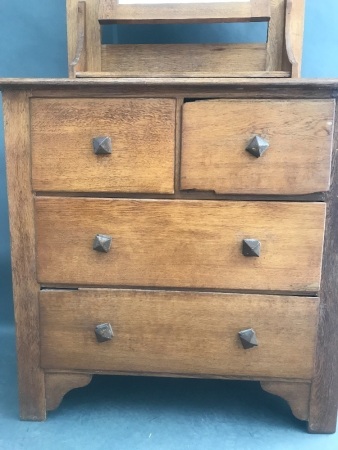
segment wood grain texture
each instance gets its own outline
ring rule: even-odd
[[[178,378],[201,379],[209,378],[208,379],[231,381],[229,380],[251,381],[255,381],[259,382],[263,381],[273,381],[277,383],[281,382],[294,383],[303,383],[304,379],[298,379],[292,378],[292,381],[288,378],[265,377],[259,376],[260,377],[250,376],[234,376],[228,375],[202,374],[174,373],[156,372],[134,371],[125,371],[109,370],[105,371],[99,370],[74,370],[70,371],[66,369],[52,369],[50,370],[46,370],[45,373],[65,374],[72,373],[76,373],[95,375],[101,375],[108,376],[106,375],[119,376],[147,377]],[[305,381],[306,385],[311,382]]]
[[[24,92],[7,92],[3,94],[8,191],[11,241],[12,273],[16,330],[19,392],[20,406],[20,417],[25,420],[44,420],[46,413],[44,379],[44,375],[40,367],[39,324],[38,295],[39,286],[36,280],[35,250],[34,213],[33,200],[31,192],[30,134],[29,129],[29,104],[28,93]]]
[[[147,77],[141,77],[137,80],[133,77],[120,77],[118,78],[87,79],[57,78],[0,78],[0,90],[13,89],[20,90],[28,88],[36,90],[63,89],[67,87],[74,89],[74,94],[76,97],[76,92],[75,87],[106,87],[107,89],[127,85],[131,88],[137,86],[150,89],[156,86],[161,86],[163,90],[169,90],[176,86],[191,87],[198,89],[204,87],[214,88],[218,89],[222,88],[235,89],[250,92],[255,89],[263,94],[265,90],[274,89],[274,96],[278,98],[278,90],[283,89],[289,89],[291,97],[295,90],[300,97],[302,91],[307,95],[310,90],[316,93],[322,93],[325,97],[329,94],[333,97],[337,96],[338,84],[338,79],[318,79],[314,78],[304,79],[266,79],[230,78],[212,77],[209,79],[202,77],[197,77],[193,79],[186,77],[173,77],[168,80],[160,77],[151,78]],[[195,92],[198,95],[202,92]]]
[[[316,99],[320,100],[336,98],[336,92],[327,86],[323,86],[321,91],[315,84],[311,89],[310,85],[303,88],[295,86],[288,88],[284,86],[271,86],[263,90],[253,86],[247,86],[241,89],[239,86],[235,86],[212,84],[208,85],[204,84],[183,84],[178,83],[170,84],[166,90],[163,85],[156,83],[147,85],[143,83],[137,84],[133,84],[125,83],[125,78],[121,83],[106,85],[100,83],[104,80],[109,81],[109,79],[101,78],[90,79],[98,81],[98,85],[88,84],[80,89],[74,90],[71,85],[60,86],[51,88],[46,85],[39,88],[32,89],[36,98],[86,98],[90,97],[95,98],[133,98],[137,97],[148,98],[162,98],[184,97],[189,100],[214,99],[226,98],[227,99],[269,99],[274,98],[290,100],[291,99]],[[77,81],[90,80],[83,78],[77,78]],[[231,79],[236,81],[236,77]],[[254,81],[258,81],[255,77]],[[167,79],[169,83],[171,79]]]
[[[137,95],[150,96],[172,97],[176,95],[195,98],[199,98],[207,96],[216,97],[232,96],[238,98],[286,98],[336,98],[338,94],[338,81],[334,79],[327,79],[323,80],[315,79],[269,78],[261,78],[255,79],[239,77],[231,78],[200,77],[196,78],[183,77],[161,78],[141,77],[137,79],[133,77],[121,77],[117,78],[83,78],[79,79],[65,78],[54,79],[48,78],[44,79],[30,78],[0,78],[0,90],[21,90],[30,89],[36,95],[50,96],[59,94],[68,96],[71,91],[74,97],[102,95],[106,96],[111,95],[128,97]]]
[[[245,72],[261,72],[265,70],[266,50],[266,44],[163,44],[157,45],[102,45],[102,68],[101,77],[104,71],[117,76],[148,76],[152,77],[161,76],[181,76],[185,74],[191,76],[222,76],[233,71],[233,75]],[[78,76],[83,76],[87,72],[78,74]],[[89,72],[87,76],[93,76]]]
[[[89,384],[92,378],[92,375],[85,374],[69,373],[46,373],[45,376],[46,400],[46,407],[47,411],[51,411],[57,408],[61,403],[66,393],[73,389],[83,387]]]
[[[270,16],[270,7],[269,0],[253,0],[243,3],[234,2],[228,3],[183,4],[185,3],[153,5],[151,4],[146,5],[118,4],[118,0],[100,0],[100,4],[98,18],[101,23],[161,23],[178,22],[182,23],[197,22],[233,22],[265,20],[269,20]]]
[[[282,62],[284,46],[285,36],[285,22],[286,0],[270,0],[271,14],[271,20],[269,21],[268,30],[267,52],[266,63],[266,68],[267,72],[276,71],[282,70]]]
[[[143,291],[80,290],[76,291],[41,291],[40,296],[42,366],[46,369],[104,370],[161,372],[212,375],[256,376],[307,379],[312,377],[316,330],[318,298],[279,297],[181,292]],[[258,335],[259,347],[249,350],[244,350],[238,338],[238,332],[248,327],[253,327]],[[97,324],[110,322],[114,331],[114,340],[99,344],[95,337],[94,329]]]
[[[89,71],[101,71],[101,32],[98,20],[98,8],[99,0],[86,0],[86,47],[85,51],[86,55],[86,69]],[[67,24],[68,46],[68,58],[71,76],[72,74],[71,64],[76,55],[78,36],[78,0],[67,0]]]
[[[69,69],[69,73],[70,77],[75,77],[77,71],[86,71],[87,67],[86,56],[86,2],[81,0],[78,4],[77,23],[77,37],[76,48],[73,60],[70,62]]]
[[[180,182],[181,160],[181,147],[182,125],[182,113],[184,102],[184,98],[177,98],[176,107],[176,127],[175,131],[176,135],[175,146],[175,177],[174,175],[175,183],[175,195],[180,195],[180,187],[179,189]]]
[[[282,398],[287,401],[295,417],[303,421],[307,421],[309,417],[309,404],[311,388],[311,383],[291,383],[271,381],[264,381],[260,383],[264,390],[270,393],[278,396]]]
[[[72,62],[76,56],[77,47],[78,39],[78,8],[79,0],[66,0],[67,16],[67,38],[68,58],[69,76],[74,79],[71,67]]]
[[[338,401],[338,354],[337,350],[338,336],[338,276],[338,202],[338,111],[336,106],[336,128],[332,169],[332,182],[327,204],[327,213],[325,237],[322,281],[321,288],[321,305],[315,373],[315,377],[312,384],[309,425],[309,431],[315,433],[332,433],[336,432]]]
[[[319,286],[325,211],[325,204],[315,203],[231,202],[101,199],[79,198],[38,197],[35,201],[36,217],[38,279],[42,283],[97,285],[239,289],[316,292]],[[262,245],[262,256],[258,258],[247,258],[242,255],[242,239],[253,238],[260,240]],[[91,248],[96,234],[105,234],[114,237],[110,253],[100,255]]]
[[[305,0],[287,0],[285,36],[286,48],[287,55],[292,67],[292,77],[299,78],[301,75],[301,69],[303,45],[305,10]]]
[[[138,192],[172,193],[174,188],[175,119],[175,100],[155,99],[31,99],[32,133],[32,165],[33,189],[39,191]],[[113,151],[111,155],[94,155],[92,139],[98,136],[109,136],[112,140]]]
[[[253,78],[286,78],[290,77],[290,72],[288,71],[269,72],[265,71],[251,71],[249,72],[224,72],[218,76],[221,78],[225,77],[228,78],[236,78],[240,77]],[[76,75],[78,79],[89,78],[99,79],[100,78],[116,78],[125,76],[122,72],[122,75],[117,69],[113,72],[77,72]],[[203,71],[199,72],[198,71],[194,72],[182,68],[180,72],[175,74],[176,77],[199,77],[210,78],[211,76],[216,77],[215,72],[207,72]],[[171,71],[165,72],[160,71],[152,73],[148,73],[148,77],[160,77],[170,79],[172,75]],[[131,73],[127,75],[132,77],[137,78],[136,73],[132,74]]]
[[[252,100],[211,100],[194,102],[185,104],[183,112],[181,189],[212,190],[218,193],[239,194],[305,194],[329,190],[334,110],[334,101]],[[270,142],[270,147],[261,158],[254,157],[245,150],[249,142],[256,134]]]

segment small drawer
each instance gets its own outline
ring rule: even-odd
[[[182,292],[115,290],[94,290],[64,291],[44,291],[40,292],[41,362],[43,369],[66,369],[97,371],[137,372],[200,375],[230,376],[258,378],[278,377],[276,378],[312,379],[318,312],[318,299],[313,298]]]
[[[36,197],[36,213],[37,265],[39,283],[47,285],[59,284],[74,285],[174,287],[282,291],[318,292],[320,280],[325,214],[325,203],[243,202],[103,199],[82,198]]]
[[[44,192],[48,191],[71,192],[113,192],[172,193],[174,189],[175,116],[175,100],[169,99],[31,99],[32,180],[34,190]]]
[[[299,195],[325,191],[329,190],[334,108],[334,102],[330,100],[211,100],[186,103],[183,108],[183,128],[181,180],[181,190],[190,190],[213,191],[220,194],[244,194]]]

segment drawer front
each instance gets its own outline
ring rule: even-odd
[[[312,298],[177,292],[143,291],[80,290],[76,291],[44,291],[40,292],[41,354],[42,367],[46,369],[80,369],[98,371],[108,371],[211,375],[311,379],[312,375],[318,310],[318,299]],[[238,333],[251,327],[255,333],[258,346],[244,350]],[[110,324],[114,335],[111,340],[99,342],[95,332],[96,325]]]
[[[185,104],[183,108],[183,128],[181,188],[232,194],[273,194],[280,195],[305,194],[329,190],[334,108],[334,102],[330,100],[324,101],[318,100],[216,100],[214,101],[199,101]],[[269,148],[260,156],[265,147],[262,140],[259,146],[250,143],[255,136],[264,139]],[[253,154],[245,149],[250,147]]]
[[[36,197],[36,227],[38,280],[44,284],[69,284],[82,285],[217,288],[316,292],[319,288],[325,215],[325,204],[315,203],[235,202],[195,201],[144,200]],[[260,241],[260,257],[243,256],[243,242],[246,238]],[[106,242],[96,242],[99,235],[107,236]]]
[[[37,191],[116,192],[172,193],[174,189],[175,110],[175,100],[169,99],[31,99],[31,122],[33,189]],[[107,138],[100,147],[101,141],[96,138]]]

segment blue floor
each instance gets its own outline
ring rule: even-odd
[[[14,329],[0,329],[1,354],[0,395],[0,450],[11,450],[66,450],[70,449],[145,450],[280,450],[296,449],[317,450],[338,450],[338,434],[329,436],[307,434],[305,424],[295,419],[292,415],[287,404],[279,398],[262,391],[258,383],[251,382],[133,377],[119,377],[96,376],[88,387],[74,390],[67,394],[59,409],[48,414],[48,419],[45,423],[22,422],[18,420],[18,401],[16,371]]]

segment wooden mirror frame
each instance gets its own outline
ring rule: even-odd
[[[193,15],[198,17],[191,17],[191,7],[189,17],[182,15],[182,7],[192,6],[189,4],[180,5],[180,14],[176,13],[162,20],[163,6],[157,9],[157,18],[155,18],[153,5],[145,5],[148,11],[152,11],[152,18],[145,17],[144,5],[118,5],[118,14],[114,15],[116,0],[67,0],[68,53],[69,59],[69,77],[87,78],[102,77],[108,78],[131,77],[166,77],[177,78],[208,77],[223,78],[234,77],[238,78],[287,77],[300,78],[301,68],[304,22],[305,0],[252,0],[248,3],[236,3],[247,9],[237,10],[238,17],[229,8],[222,18],[215,11],[206,15],[205,10],[198,7]],[[129,45],[101,45],[101,24],[108,23],[208,22],[241,22],[258,20],[268,22],[268,39],[266,44],[219,44],[215,45],[193,44]],[[205,62],[203,69],[195,70],[192,66],[195,59],[190,57],[192,51],[196,52],[197,57]],[[151,65],[158,66],[159,57],[163,56],[163,49],[167,55],[162,71],[154,71]],[[137,16],[130,15],[136,11],[143,12]],[[184,68],[187,61],[191,61],[191,66]],[[262,9],[258,18],[258,3]],[[234,3],[229,3],[229,7],[233,7]],[[113,7],[107,10],[109,3]],[[168,5],[173,8],[178,5]]]

